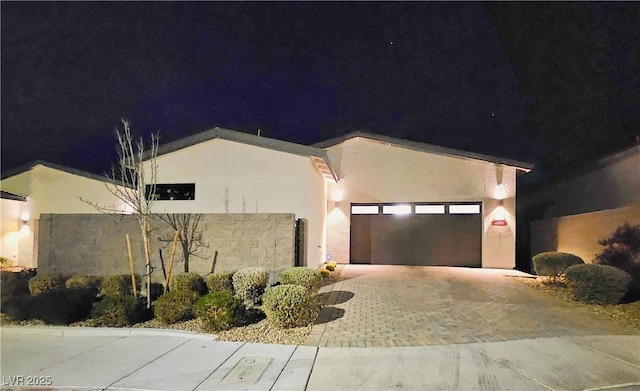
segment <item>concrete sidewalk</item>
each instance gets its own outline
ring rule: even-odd
[[[309,346],[271,345],[216,341],[213,335],[164,330],[49,327],[2,327],[1,332],[1,363],[2,389],[210,390],[380,390],[395,389],[418,390],[623,390],[640,390],[640,336],[591,336],[542,338],[522,340],[433,346],[379,348],[320,348]]]

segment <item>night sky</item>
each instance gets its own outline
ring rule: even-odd
[[[386,135],[533,162],[543,158],[549,148],[522,129],[531,114],[527,106],[534,98],[522,92],[512,62],[503,53],[497,28],[481,3],[204,3],[145,2],[141,3],[74,2],[62,3],[1,2],[1,57],[1,158],[2,172],[38,158],[101,174],[115,160],[115,127],[126,117],[140,136],[159,131],[161,144],[217,126],[254,133],[260,128],[263,136],[309,144],[358,129]],[[635,116],[640,113],[632,98],[628,111]]]

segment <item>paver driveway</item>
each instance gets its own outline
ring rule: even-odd
[[[306,344],[325,347],[368,347],[413,346],[499,341],[541,337],[617,334],[639,334],[639,331],[546,294],[506,276],[509,271],[443,267],[344,265],[338,281],[321,289],[328,299]]]

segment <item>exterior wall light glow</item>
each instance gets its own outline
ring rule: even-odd
[[[336,202],[338,202],[344,200],[344,190],[338,187],[335,187],[331,192],[331,199]]]
[[[493,214],[493,218],[491,224],[493,226],[506,226],[508,225],[506,216],[507,214],[505,209],[503,205],[503,200],[499,200],[498,205],[499,205],[495,210]]]

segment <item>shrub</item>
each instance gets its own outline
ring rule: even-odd
[[[195,292],[199,295],[206,293],[206,286],[203,277],[196,273],[181,273],[172,277],[170,284],[170,291],[190,291]]]
[[[60,288],[56,289],[44,291],[34,296],[28,301],[30,318],[40,319],[49,324],[67,324],[84,319],[88,316],[92,308],[95,298],[95,292],[87,288]]]
[[[634,279],[636,284],[640,285],[640,225],[631,226],[628,222],[617,228],[609,237],[597,241],[606,248],[595,257],[595,263],[605,265],[613,266],[623,270],[630,274]]]
[[[118,296],[110,295],[103,296],[101,300],[95,303],[91,312],[91,316],[93,320],[93,325],[97,326],[112,327],[119,327],[131,325],[148,318],[148,313],[146,310],[143,300],[132,295],[127,294]]]
[[[584,261],[579,257],[572,254],[560,252],[544,252],[536,255],[532,258],[534,269],[538,276],[556,276],[564,272],[565,269],[573,265],[584,264]]]
[[[168,324],[190,319],[193,317],[193,308],[194,304],[199,297],[198,293],[190,290],[173,290],[159,297],[154,304],[154,317],[163,323]]]
[[[101,290],[103,295],[110,296],[133,295],[132,279],[130,274],[123,274],[119,275],[115,275],[103,276],[101,284]],[[142,278],[139,274],[135,274],[136,283],[136,287],[139,292]]]
[[[327,270],[332,272],[336,269],[337,265],[336,262],[332,261],[331,262],[327,262],[324,266]]]
[[[629,290],[632,285],[632,277],[626,272],[613,266],[593,264],[572,265],[565,270],[567,287],[571,290],[576,300],[587,302],[593,302],[603,304],[618,304]]]
[[[64,284],[66,288],[80,288],[89,289],[97,293],[98,289],[98,283],[97,279],[93,276],[83,275],[75,275],[70,277],[66,280]]]
[[[194,307],[195,315],[201,320],[202,324],[206,329],[215,331],[224,329],[229,326],[235,315],[240,305],[240,299],[236,297],[230,291],[213,291],[208,294],[198,299]]]
[[[284,327],[296,327],[308,325],[312,320],[314,311],[314,307],[309,290],[299,285],[288,284],[274,287],[268,290],[263,297],[263,309],[269,322],[277,326]]]
[[[311,293],[315,293],[319,287],[319,283],[322,278],[320,271],[305,267],[293,267],[284,270],[280,275],[280,283],[283,285],[293,284],[302,286],[308,289]]]
[[[219,291],[226,291],[233,292],[233,284],[232,279],[234,272],[224,271],[219,271],[211,274],[206,277],[206,286],[210,292]]]
[[[0,266],[5,267],[5,266],[9,266],[13,265],[13,261],[10,259],[4,257],[0,257]]]
[[[248,267],[239,270],[233,275],[232,280],[234,290],[239,297],[243,300],[245,307],[252,308],[259,306],[261,301],[261,297],[265,289],[268,282],[268,272],[266,269],[259,267]]]
[[[56,276],[43,272],[38,274],[29,280],[28,284],[31,295],[37,295],[47,291],[55,290],[64,286],[64,278],[60,276]]]
[[[0,272],[0,307],[3,311],[7,301],[13,298],[23,296],[30,296],[29,285],[29,280],[33,277],[33,273],[19,272]]]
[[[331,272],[327,269],[323,267],[324,268],[320,269],[320,273],[323,278],[327,278],[331,276]]]

